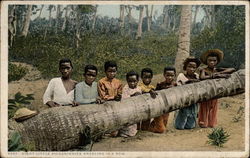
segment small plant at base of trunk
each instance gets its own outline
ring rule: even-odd
[[[208,134],[208,139],[209,137],[208,143],[212,145],[218,146],[219,147],[223,147],[223,143],[224,144],[227,142],[230,135],[225,131],[223,131],[225,130],[221,127],[217,128],[214,128],[211,133]]]

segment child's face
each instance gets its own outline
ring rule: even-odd
[[[186,68],[187,75],[193,75],[195,72],[197,68],[197,64],[194,62],[189,62],[186,67]]]
[[[207,64],[209,68],[213,68],[218,64],[218,60],[216,56],[209,56],[207,59]]]
[[[61,71],[62,77],[63,78],[69,78],[72,72],[72,68],[70,63],[68,62],[64,62],[66,63],[61,63],[61,64],[59,68],[60,73]]]
[[[127,79],[127,81],[129,88],[133,89],[137,87],[138,80],[136,76],[137,75],[132,75],[134,76],[129,76]]]
[[[152,74],[148,72],[143,72],[142,76],[142,80],[145,85],[149,85],[151,82],[152,78]]]
[[[108,67],[108,68],[105,73],[106,73],[106,75],[108,79],[112,79],[115,78],[117,71],[116,67]]]
[[[173,71],[165,71],[164,74],[165,79],[166,83],[171,84],[174,80],[175,76],[175,72]]]
[[[84,74],[85,80],[85,82],[89,85],[90,85],[95,81],[97,74],[96,70],[92,70],[90,69]]]

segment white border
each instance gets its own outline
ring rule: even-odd
[[[249,53],[249,2],[245,1],[2,1],[1,4],[1,63],[0,61],[1,69],[0,87],[1,111],[1,155],[4,157],[32,157],[36,156],[43,157],[96,157],[150,157],[217,157],[247,157],[249,154],[249,102],[250,94],[249,75],[250,67],[249,62],[250,58]],[[245,34],[246,42],[245,54],[246,58],[246,75],[245,112],[245,152],[220,152],[198,151],[194,152],[192,151],[176,152],[172,151],[168,152],[116,152],[11,152],[7,153],[7,134],[8,130],[7,121],[7,115],[8,85],[8,78],[7,80],[8,72],[8,34],[8,5],[17,4],[79,4],[94,4],[131,4],[135,5],[144,4],[154,4],[161,5],[165,4],[174,5],[201,5],[199,4],[208,5],[245,5],[246,11],[246,30]]]

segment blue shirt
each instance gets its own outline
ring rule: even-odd
[[[91,104],[96,102],[96,98],[98,97],[97,84],[96,82],[93,82],[91,86],[87,85],[84,80],[83,82],[81,82],[76,85],[75,92],[75,100],[77,103],[84,104]]]

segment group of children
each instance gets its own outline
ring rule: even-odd
[[[121,81],[115,77],[117,72],[117,64],[113,61],[108,61],[104,63],[104,68],[106,76],[98,81],[98,83],[95,81],[98,71],[94,65],[86,65],[84,72],[84,81],[78,83],[71,79],[71,75],[73,67],[71,61],[68,59],[62,59],[59,63],[59,69],[62,75],[61,77],[53,78],[49,83],[43,97],[43,102],[50,107],[62,106],[69,105],[76,106],[84,104],[90,104],[95,103],[100,104],[106,101],[119,101],[126,98],[140,95],[144,93],[150,93],[152,98],[157,98],[157,90],[167,89],[172,87],[191,83],[206,79],[223,78],[229,77],[231,73],[236,70],[233,68],[216,68],[217,64],[223,60],[223,52],[217,49],[212,49],[202,54],[200,59],[193,57],[189,57],[184,61],[183,66],[184,72],[179,74],[176,80],[176,70],[172,67],[165,67],[163,74],[165,79],[163,82],[157,83],[156,87],[151,84],[151,81],[153,77],[153,71],[149,68],[144,68],[141,72],[141,81],[139,81],[139,74],[134,71],[127,72],[126,79],[127,83],[124,87]],[[218,103],[217,99],[213,99],[201,103],[198,111],[198,104],[196,103],[177,111],[175,115],[174,123],[175,129],[193,129],[196,125],[197,112],[198,114],[198,125],[203,128],[216,126],[217,120],[217,115]],[[110,133],[113,136],[118,136],[127,137],[136,135],[138,129],[158,133],[162,133],[166,131],[167,124],[169,116],[169,113],[165,113],[160,116],[148,120],[144,120],[136,124],[131,125]],[[201,62],[208,66],[197,72],[197,68],[200,66]]]

